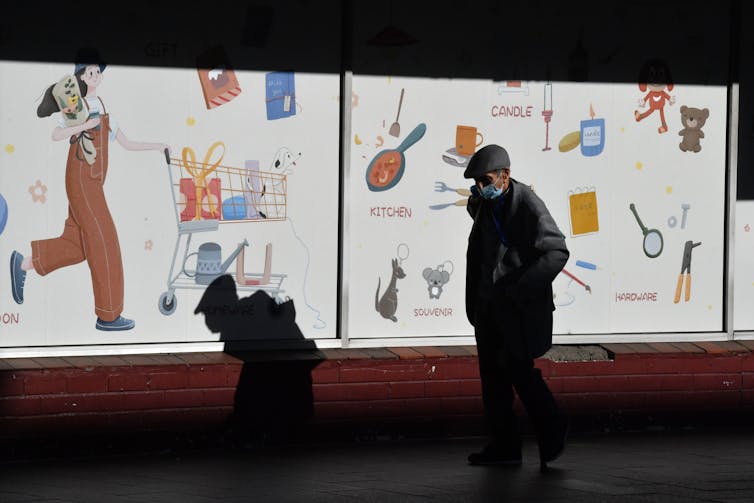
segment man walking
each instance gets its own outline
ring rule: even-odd
[[[468,462],[473,465],[521,465],[521,440],[513,410],[514,388],[534,425],[538,439],[541,467],[557,458],[563,451],[568,429],[567,419],[558,411],[557,405],[539,370],[534,367],[534,359],[544,354],[552,345],[553,302],[552,282],[565,265],[569,256],[564,237],[541,199],[528,186],[510,178],[510,162],[507,150],[497,145],[488,145],[478,151],[471,159],[463,175],[474,180],[467,208],[474,221],[468,241],[467,261],[466,309],[468,318],[474,327],[478,351],[484,410],[491,440],[482,451],[469,455]]]

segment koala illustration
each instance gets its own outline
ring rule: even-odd
[[[682,123],[684,127],[678,134],[684,138],[679,145],[680,150],[684,152],[691,151],[695,153],[700,152],[701,148],[700,139],[705,137],[702,127],[704,126],[709,116],[709,111],[707,108],[701,109],[683,106],[680,108]]]
[[[440,267],[433,269],[428,267],[423,270],[422,274],[428,285],[429,299],[439,299],[443,289],[443,285],[449,281],[450,277],[450,273],[444,270]]]

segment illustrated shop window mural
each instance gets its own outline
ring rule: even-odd
[[[0,61],[0,111],[0,139],[6,147],[0,154],[0,257],[4,257],[6,281],[0,296],[0,347],[14,347],[317,338],[336,337],[338,234],[338,208],[339,75],[233,69],[235,53],[218,48],[198,52],[196,68],[146,68],[107,64],[97,49],[80,50],[70,63],[40,64]],[[239,294],[234,304],[259,306],[256,315],[245,314],[242,325],[233,322],[228,331],[213,331],[201,310],[195,310],[210,285],[221,276],[228,276]],[[19,88],[13,76],[25,75],[28,83]],[[273,103],[268,99],[269,83],[276,84]]]
[[[547,206],[566,239],[571,258],[553,282],[554,332],[561,335],[719,330],[722,322],[725,194],[726,89],[721,86],[700,86],[673,82],[672,63],[649,57],[637,66],[635,83],[579,83],[544,81],[493,81],[478,79],[441,79],[355,75],[351,86],[360,104],[353,108],[347,239],[349,297],[346,329],[349,338],[473,336],[473,330],[465,316],[463,288],[466,267],[452,267],[466,262],[466,241],[471,227],[466,210],[470,187],[462,172],[475,152],[489,144],[501,144],[509,152],[514,179],[531,187]],[[402,261],[396,244],[411,249],[411,257]]]
[[[69,206],[62,233],[59,237],[32,241],[26,255],[14,250],[10,257],[10,284],[13,298],[18,305],[24,303],[24,288],[30,271],[43,277],[61,268],[86,261],[90,271],[94,300],[95,327],[99,330],[110,331],[130,330],[135,326],[135,321],[121,315],[124,309],[124,276],[118,234],[105,197],[104,185],[109,167],[108,158],[109,143],[116,141],[124,148],[133,151],[150,150],[169,152],[167,144],[138,142],[128,138],[108,112],[104,101],[98,93],[98,88],[103,81],[106,65],[95,50],[84,50],[79,52],[72,76],[68,75],[47,89],[37,109],[37,114],[41,119],[60,112],[60,123],[52,132],[52,141],[70,140],[66,164],[65,185]]]

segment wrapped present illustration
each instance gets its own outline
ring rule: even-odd
[[[201,189],[201,197],[197,205],[197,188],[193,178],[182,178],[180,181],[180,191],[182,195],[181,201],[184,209],[181,212],[181,221],[198,220],[197,215],[197,208],[200,208],[199,214],[202,219],[221,219],[220,205],[221,183],[219,178],[213,178],[208,181],[205,187]],[[225,209],[223,206],[223,219],[225,215]]]
[[[182,178],[179,181],[180,201],[178,204],[181,209],[180,216],[181,222],[195,220],[197,215],[196,206],[196,187],[192,178]]]
[[[296,114],[295,81],[293,72],[271,72],[266,75],[266,93],[265,95],[267,120],[274,120],[292,116]]]
[[[236,75],[231,66],[224,50],[220,47],[216,47],[204,53],[197,58],[197,65],[198,73],[207,109],[212,109],[227,103],[240,95],[241,91]]]
[[[202,219],[220,219],[221,183],[219,178],[213,178],[208,181],[204,190],[203,189],[201,204],[201,215]]]
[[[179,182],[179,189],[185,202],[185,206],[181,213],[181,221],[208,219],[221,219],[221,186],[220,179],[216,177],[208,179],[221,163],[224,155],[225,147],[223,143],[218,141],[212,145],[205,155],[203,163],[197,163],[194,151],[189,147],[184,147],[182,153],[183,166],[192,178],[181,178]],[[215,162],[211,163],[214,151],[221,146],[223,151]]]

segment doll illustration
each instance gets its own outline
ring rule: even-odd
[[[666,103],[672,106],[675,102],[675,97],[670,95],[666,91],[673,91],[673,84],[669,67],[665,61],[657,59],[653,59],[645,62],[640,71],[639,76],[639,88],[642,93],[648,93],[639,99],[639,107],[642,108],[649,106],[648,110],[644,112],[634,111],[635,120],[639,122],[647,117],[656,111],[659,111],[661,125],[658,129],[658,133],[662,134],[668,131],[664,110]]]

